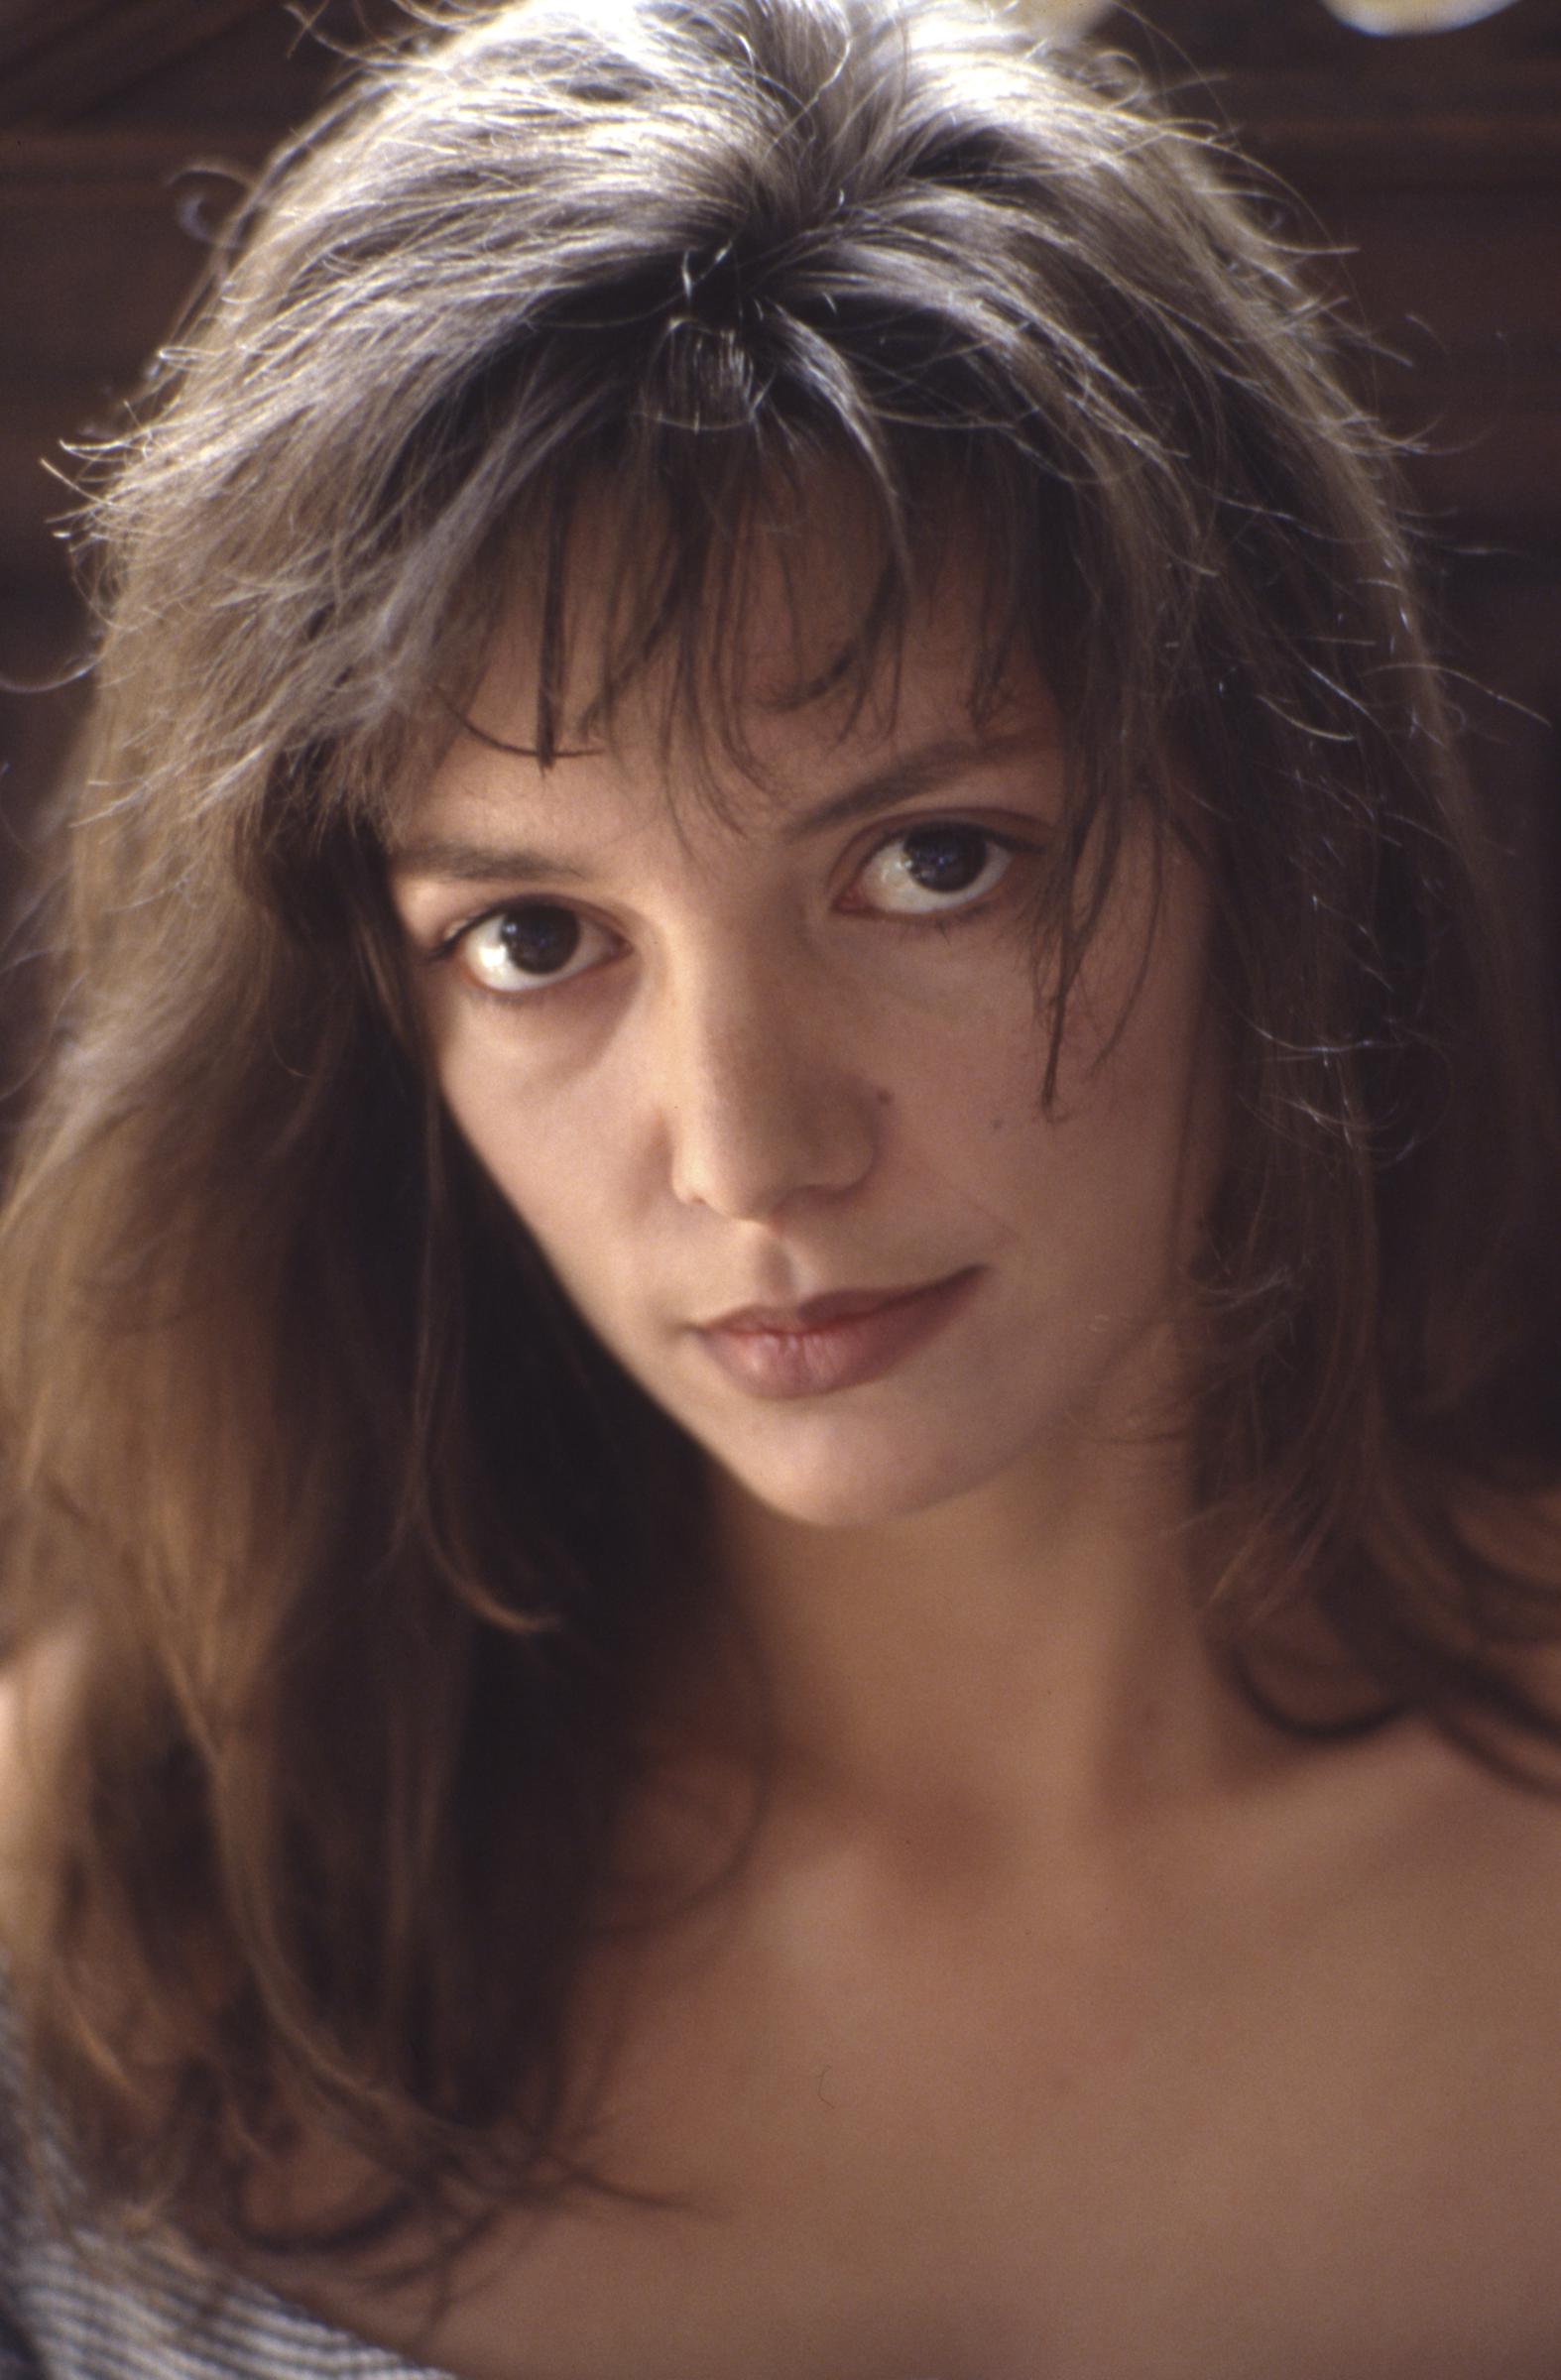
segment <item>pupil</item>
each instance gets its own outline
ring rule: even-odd
[[[542,975],[558,971],[574,956],[580,941],[580,923],[566,908],[538,906],[517,912],[503,919],[499,936],[508,960],[522,972]]]
[[[979,877],[986,862],[985,837],[976,829],[957,826],[943,826],[917,830],[906,836],[904,846],[906,872],[923,891],[955,892],[965,890]]]

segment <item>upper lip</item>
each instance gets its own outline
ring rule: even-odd
[[[704,1331],[797,1333],[822,1328],[839,1321],[858,1317],[944,1285],[957,1276],[947,1275],[917,1282],[875,1288],[848,1289],[821,1294],[789,1307],[750,1305],[727,1312],[699,1326]]]

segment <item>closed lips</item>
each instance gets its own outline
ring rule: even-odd
[[[744,1307],[702,1326],[705,1330],[754,1334],[763,1333],[796,1334],[828,1328],[831,1324],[867,1315],[926,1293],[930,1289],[947,1285],[944,1279],[914,1285],[873,1290],[852,1290],[824,1294],[791,1308]]]
[[[959,1311],[977,1282],[981,1267],[973,1267],[915,1288],[834,1292],[789,1308],[755,1306],[735,1310],[697,1333],[704,1349],[730,1382],[751,1395],[779,1399],[817,1396],[865,1384],[897,1368]]]

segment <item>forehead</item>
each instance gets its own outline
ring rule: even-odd
[[[1029,736],[1050,746],[1060,739],[1056,705],[1037,665],[997,619],[978,538],[950,528],[911,558],[894,552],[860,494],[847,483],[816,488],[806,509],[775,505],[712,541],[698,585],[675,579],[678,558],[598,500],[581,510],[562,548],[519,554],[490,625],[480,663],[455,710],[457,729],[436,781],[496,781],[483,753],[533,764],[510,777],[578,778],[568,763],[607,753],[634,764],[676,800],[750,817],[905,751]]]

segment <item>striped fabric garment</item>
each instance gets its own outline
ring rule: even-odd
[[[26,2157],[19,2150],[14,2043],[0,2014],[0,2380],[449,2380],[431,2367],[411,2363],[324,2323],[247,2279],[201,2273],[183,2261],[151,2249],[97,2251],[59,2235],[49,2224]]]

